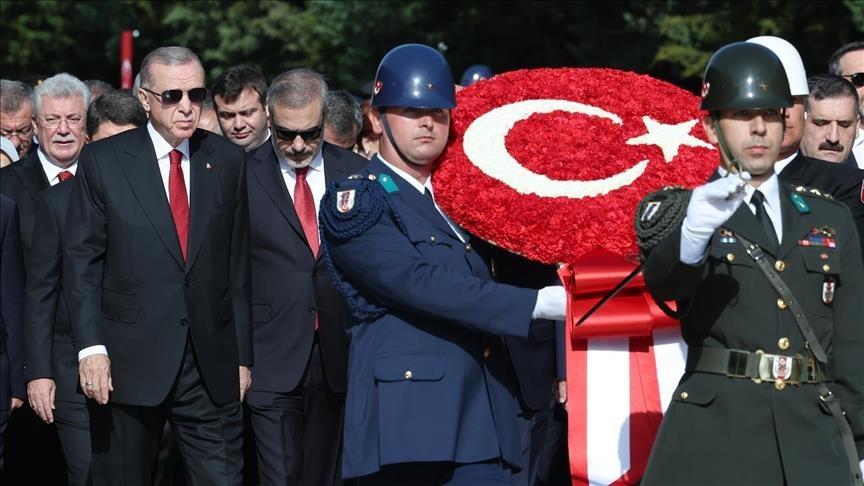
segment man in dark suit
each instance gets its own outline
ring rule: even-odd
[[[36,231],[38,202],[43,191],[69,179],[76,173],[78,158],[86,140],[85,121],[90,92],[85,84],[69,74],[61,73],[46,79],[34,89],[32,104],[35,110],[33,125],[41,143],[38,148],[23,160],[2,170],[2,191],[18,203],[21,220],[21,239],[25,257],[25,268],[28,273],[37,265],[46,263],[44,253],[34,254],[34,248],[40,244],[53,245],[57,243],[48,234],[49,241],[43,241],[41,231]],[[72,346],[71,334],[63,308],[60,315],[60,331],[55,336],[52,332],[53,321],[47,329],[30,323],[33,301],[27,303],[25,336],[28,406],[46,423],[55,425],[65,461],[66,475],[71,484],[83,484],[89,469],[90,457],[88,414],[83,396],[75,392],[77,384],[77,364]],[[42,428],[34,421],[25,427],[30,452],[29,456],[45,457],[45,450],[53,450],[45,440],[55,440],[53,430]],[[28,277],[29,284],[42,284],[41,277]],[[64,362],[68,374],[64,377],[56,376]],[[58,391],[55,380],[59,380],[63,389]],[[60,250],[58,245],[51,250],[55,253]],[[52,255],[48,260],[58,263]],[[56,363],[59,369],[51,369]]]
[[[42,191],[38,196],[35,224],[27,282],[26,357],[28,380],[28,396],[31,408],[46,423],[55,423],[63,451],[70,485],[84,485],[89,477],[91,454],[89,415],[86,400],[78,386],[78,365],[75,337],[70,323],[66,295],[62,287],[62,238],[70,195],[74,186],[67,175],[67,180]],[[137,99],[121,92],[109,92],[99,97],[87,110],[87,132],[91,140],[99,140],[120,126],[132,128],[146,124],[146,114]],[[37,88],[37,92],[54,81],[50,78]]]
[[[247,166],[248,177],[252,267],[252,300],[256,367],[255,380],[247,395],[246,401],[256,442],[259,474],[262,484],[321,485],[341,484],[339,464],[348,348],[346,324],[351,315],[342,297],[333,286],[320,252],[316,210],[328,184],[357,172],[368,163],[366,159],[323,141],[323,125],[327,116],[326,106],[327,86],[322,76],[310,70],[298,69],[281,74],[272,83],[267,94],[267,109],[271,122],[271,141],[258,148]],[[310,210],[309,227],[303,219],[303,208]]]
[[[196,128],[206,94],[203,69],[197,55],[183,47],[162,47],[148,54],[142,62],[139,98],[151,117],[147,125],[89,145],[83,150],[67,219],[63,282],[69,294],[70,315],[79,351],[79,382],[86,396],[109,408],[106,416],[91,414],[93,445],[92,475],[94,484],[149,484],[164,423],[169,419],[178,440],[189,484],[242,484],[242,400],[251,380],[252,351],[249,276],[248,212],[244,151],[223,138]]]
[[[25,394],[24,381],[23,324],[24,314],[24,290],[25,278],[22,253],[20,248],[19,219],[14,201],[6,196],[0,195],[0,259],[0,471],[4,469],[5,447],[5,433],[8,415],[22,405]]]
[[[334,269],[335,286],[345,295],[358,322],[352,323],[344,436],[343,477],[356,478],[360,486],[402,484],[431,485],[509,485],[512,471],[524,468],[512,372],[502,336],[526,338],[532,330],[532,318],[564,320],[566,297],[562,287],[545,287],[537,291],[493,282],[489,269],[468,238],[435,204],[430,175],[449,138],[450,110],[456,105],[452,72],[443,57],[432,47],[409,43],[392,49],[382,60],[377,72],[372,106],[376,109],[374,121],[384,133],[380,152],[361,173],[330,186],[321,204],[321,222],[326,254]]]
[[[783,109],[792,103],[781,61],[769,50],[756,44],[736,43],[723,47],[712,57],[704,74],[702,108],[708,111],[702,122],[709,140],[718,145],[722,164],[712,181],[693,190],[683,218],[648,254],[644,273],[646,285],[658,301],[677,300],[686,313],[682,316],[682,335],[688,346],[687,366],[665,414],[642,481],[642,485],[689,485],[709,481],[718,484],[861,484],[857,450],[864,450],[864,332],[859,308],[864,297],[864,271],[857,233],[847,208],[817,191],[782,184],[773,170],[783,135]],[[779,280],[787,290],[774,291]],[[806,316],[807,326],[801,324],[799,316]]]

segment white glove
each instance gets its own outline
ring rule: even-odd
[[[566,314],[567,294],[563,286],[548,286],[538,290],[538,297],[532,315],[532,319],[545,319],[561,321],[565,320]]]
[[[750,174],[742,171],[739,176],[732,174],[701,186],[693,190],[682,226],[680,252],[680,258],[683,263],[694,264],[702,260],[712,235],[716,229],[726,222],[738,208],[747,196],[744,188],[750,179]]]

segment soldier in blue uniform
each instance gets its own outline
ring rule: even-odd
[[[708,112],[702,122],[710,141],[718,145],[722,164],[710,182],[693,190],[682,221],[648,253],[644,274],[647,286],[657,300],[676,300],[683,311],[682,334],[689,348],[686,369],[663,420],[641,484],[645,485],[744,484],[808,484],[839,485],[860,484],[859,454],[864,453],[864,337],[861,311],[864,300],[864,270],[857,232],[848,208],[815,190],[779,183],[774,168],[784,130],[782,110],[792,104],[787,79],[779,58],[759,44],[735,43],[718,50],[709,62],[704,75],[702,108]]]
[[[330,186],[321,204],[320,218],[325,251],[337,287],[344,294],[358,320],[349,329],[351,337],[344,433],[343,477],[358,478],[359,485],[447,485],[508,484],[511,472],[523,467],[513,381],[503,336],[527,338],[534,318],[564,320],[566,296],[562,287],[547,287],[537,290],[495,283],[486,264],[472,246],[469,236],[435,205],[430,175],[449,137],[450,111],[456,104],[451,70],[439,52],[425,45],[409,44],[394,48],[381,61],[376,75],[372,105],[378,111],[374,121],[383,130],[380,151],[363,172]]]

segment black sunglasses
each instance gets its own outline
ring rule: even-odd
[[[854,74],[843,75],[844,78],[849,78],[850,81],[854,86],[859,88],[864,87],[864,72],[852,73]]]
[[[169,106],[178,104],[182,100],[184,92],[183,90],[177,89],[166,90],[161,93],[158,93],[146,88],[142,87],[142,89],[158,97],[162,105]],[[207,95],[207,88],[202,87],[192,89],[187,92],[190,102],[198,104],[203,102]]]
[[[276,135],[280,140],[287,141],[292,141],[299,135],[304,142],[310,142],[318,140],[320,138],[323,128],[323,123],[317,127],[302,131],[289,130],[273,125],[273,129]]]

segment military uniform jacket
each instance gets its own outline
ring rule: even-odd
[[[372,474],[384,465],[420,461],[451,461],[467,463],[499,459],[517,468],[521,461],[516,405],[502,335],[527,337],[538,291],[493,283],[487,266],[472,248],[457,237],[432,202],[375,157],[361,174],[330,186],[321,204],[321,224],[325,253],[337,286],[360,321],[351,326],[347,392],[344,429],[343,477],[349,478]]]
[[[703,484],[849,484],[848,466],[837,425],[827,408],[822,408],[815,384],[790,385],[778,390],[771,383],[702,372],[686,373],[682,377],[662,422],[642,484],[646,485]],[[864,274],[857,233],[848,208],[836,201],[780,184],[783,236],[776,255],[765,249],[766,256],[802,306],[812,328],[826,352],[836,381],[826,384],[836,394],[851,423],[860,456],[864,445],[864,331],[861,318],[864,299]],[[682,322],[682,334],[692,353],[694,347],[718,347],[792,356],[809,356],[802,335],[792,315],[736,236],[731,236],[724,228],[765,247],[768,237],[746,204],[742,205],[712,237],[704,263],[693,267],[679,261],[680,229],[661,241],[648,257],[644,274],[648,288],[658,300],[678,300],[680,305],[692,305]],[[822,299],[825,281],[835,281],[834,297]],[[791,194],[805,203],[796,208]],[[823,230],[835,236],[820,241]]]

